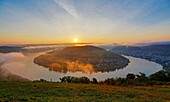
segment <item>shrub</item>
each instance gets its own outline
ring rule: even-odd
[[[132,73],[128,73],[126,76],[127,79],[134,79],[135,77],[136,76]]]
[[[134,80],[136,83],[136,85],[141,85],[139,86],[148,85],[150,84],[150,81],[148,77],[147,78],[145,74],[140,72],[140,75],[135,75],[138,77],[134,79],[136,80]]]
[[[80,78],[68,76],[64,76],[63,78],[60,78],[61,82],[72,83],[90,83],[90,79],[86,77],[80,77]]]
[[[165,82],[166,81],[170,81],[170,73],[168,72],[166,72],[162,70],[160,71],[159,71],[149,76],[149,79],[152,81],[160,81]]]
[[[80,77],[81,83],[88,83],[86,84],[90,83],[90,79],[86,77]]]
[[[126,76],[126,78],[115,78],[117,79],[112,78],[108,78],[103,81],[99,81],[99,83],[96,78],[93,78],[93,81],[92,79],[91,83],[98,84],[96,83],[100,84],[115,85],[121,86],[134,85],[146,86],[149,85],[160,85],[164,84],[165,86],[165,84],[169,85],[170,77],[170,73],[168,72],[162,71],[158,71],[160,72],[157,72],[153,74],[148,77],[143,73],[140,72],[140,75],[135,75],[132,73],[128,73]],[[65,76],[62,78],[60,78],[61,82],[72,83],[86,83],[86,84],[90,83],[90,80],[89,78],[85,77],[77,77]],[[42,82],[44,82],[44,80],[39,80]]]
[[[48,81],[44,79],[40,79],[40,82],[46,82]]]
[[[32,82],[48,82],[48,81],[44,79],[39,79],[41,80],[35,80]]]
[[[93,78],[93,79],[92,83],[95,84],[99,83],[98,82],[96,78]]]

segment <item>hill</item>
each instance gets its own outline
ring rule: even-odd
[[[0,46],[0,53],[6,53],[13,52],[17,52],[22,51],[22,47],[16,47],[4,46]]]
[[[170,52],[170,45],[150,45],[152,46],[147,46],[141,47],[144,49],[158,50],[163,51]]]
[[[123,55],[131,56],[140,58],[147,59],[147,60],[155,62],[161,64],[165,70],[170,71],[170,45],[151,45],[149,46],[138,47],[132,46],[119,46],[115,47],[110,51],[112,52]]]
[[[104,49],[92,46],[75,46],[71,47],[67,47],[61,50],[58,50],[47,53],[39,56],[34,59],[34,62],[39,65],[41,65],[48,68],[52,68],[52,70],[57,71],[65,72],[70,71],[74,72],[79,71],[87,73],[88,72],[93,72],[100,71],[104,72],[107,71],[111,71],[125,67],[129,62],[130,61],[126,58],[117,54],[112,53],[105,50]]]
[[[95,55],[102,54],[106,52],[106,50],[104,50],[104,49],[92,46],[75,46],[71,47],[67,47],[62,50],[58,56],[63,56],[61,57],[65,56],[69,56],[74,55],[72,56],[86,55],[84,54],[89,55]]]
[[[79,102],[79,101],[83,102],[87,101],[89,102],[93,101],[106,102],[120,101],[123,102],[127,101],[136,102],[153,102],[157,101],[166,102],[170,101],[169,92],[170,94],[170,86],[166,85],[158,86],[138,86],[128,87],[112,86],[108,85],[92,84],[85,84],[65,83],[61,83],[41,82],[0,82],[0,101],[4,102],[13,101],[17,102],[24,101],[36,101],[43,102],[41,101],[58,102]]]
[[[156,45],[170,45],[170,41],[155,41],[157,42],[144,43],[137,43],[134,45],[143,46]]]

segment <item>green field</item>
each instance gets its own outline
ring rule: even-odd
[[[123,87],[106,85],[102,84],[103,85],[97,84],[85,84],[65,83],[60,83],[40,82],[0,82],[0,101],[36,101],[43,102],[41,101],[55,102],[60,101],[64,102],[73,101],[75,102],[80,101],[84,102],[95,101],[105,101],[109,102],[120,101],[124,102],[125,101],[139,102],[141,101],[146,102],[146,101],[150,102],[161,101],[170,101],[170,87],[169,85],[155,86],[143,86]]]

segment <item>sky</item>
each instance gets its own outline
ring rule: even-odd
[[[0,0],[0,44],[15,44],[50,43],[72,43],[74,38],[78,38],[78,42],[85,43],[111,43],[128,44],[145,42],[160,41],[170,41],[170,0]]]

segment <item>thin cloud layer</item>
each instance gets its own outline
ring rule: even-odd
[[[61,6],[65,11],[75,18],[78,19],[79,17],[75,8],[73,8],[75,7],[71,5],[66,2],[66,0],[54,0],[57,4]]]

